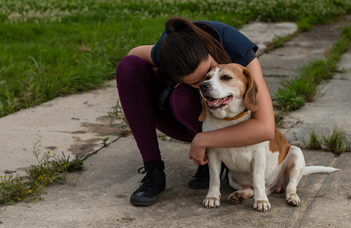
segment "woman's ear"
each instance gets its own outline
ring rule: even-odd
[[[247,91],[245,95],[245,107],[249,110],[253,112],[257,111],[258,109],[258,102],[257,104],[258,96],[258,87],[253,77],[252,77],[251,73],[249,69],[245,67],[243,67],[243,72],[246,76],[248,80],[248,87]]]
[[[202,111],[199,117],[199,121],[203,122],[207,117],[208,108],[207,107],[207,102],[203,99],[201,100],[202,106]]]

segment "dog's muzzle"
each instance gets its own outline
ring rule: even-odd
[[[200,82],[199,87],[200,90],[204,95],[207,91],[211,86],[209,82],[206,81],[201,83]]]
[[[208,106],[211,110],[220,109],[226,106],[233,100],[233,96],[231,95],[221,98],[214,98],[210,95],[213,91],[212,85],[207,81],[200,83],[199,88],[202,96],[205,101],[207,102]]]

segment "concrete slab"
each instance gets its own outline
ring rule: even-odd
[[[339,39],[340,35],[339,27],[349,26],[351,20],[351,16],[345,16],[339,22],[331,24],[315,27],[311,31],[300,33],[298,37],[295,37],[290,41],[285,44],[283,48],[279,48],[267,54],[258,57],[262,67],[263,75],[266,76],[298,76],[297,71],[304,65],[315,59],[323,59],[325,53],[332,45],[335,42]]]
[[[320,191],[319,190],[310,208],[309,207],[299,225],[299,227],[346,227],[350,227],[351,221],[351,186],[350,177],[351,169],[350,165],[351,161],[351,153],[345,153],[340,155],[334,167],[341,169],[336,173],[334,173],[326,177],[326,181]]]
[[[279,88],[281,88],[281,86],[280,84],[286,80],[290,80],[294,78],[293,76],[265,76],[264,79],[270,94],[272,98],[273,99],[274,99],[274,95],[277,91],[278,93]]]
[[[342,57],[339,63],[340,67],[349,73],[351,72],[351,52],[347,52],[349,53],[345,53]]]
[[[195,190],[188,188],[187,183],[196,170],[196,166],[188,158],[189,144],[166,141],[159,141],[166,167],[167,184],[165,191],[159,195],[158,203],[149,207],[133,207],[129,202],[130,195],[138,186],[142,176],[137,173],[137,169],[142,166],[139,153],[132,136],[122,138],[85,160],[85,170],[79,174],[71,175],[66,185],[54,185],[47,188],[48,194],[43,195],[46,200],[21,204],[0,208],[0,219],[3,227],[113,227],[233,227],[291,227],[300,222],[301,218],[315,193],[319,191],[324,175],[319,174],[303,177],[298,188],[298,193],[302,202],[300,206],[296,207],[288,206],[285,202],[284,194],[274,194],[268,197],[272,205],[272,210],[266,213],[260,213],[253,210],[251,198],[238,205],[231,205],[226,199],[232,191],[229,185],[223,184],[221,190],[222,195],[221,206],[215,209],[207,209],[202,207],[201,202],[207,194],[207,190]],[[315,151],[304,151],[306,158],[307,164],[332,165],[335,161],[334,154]]]
[[[278,36],[282,37],[295,33],[297,30],[297,25],[294,23],[289,22],[277,23],[252,22],[252,23],[243,26],[240,30],[243,34],[247,36],[250,40],[256,44],[259,48],[258,52],[256,53],[258,57],[259,56],[262,55],[264,50],[269,42],[271,42],[274,38]]]
[[[111,107],[116,105],[118,98],[115,82],[111,81],[109,87],[87,93],[72,95],[65,97],[60,97],[35,107],[26,109],[16,113],[0,118],[0,145],[2,145],[0,152],[0,175],[4,175],[5,171],[15,172],[21,175],[25,174],[24,170],[36,163],[35,157],[32,152],[33,147],[36,142],[40,141],[42,150],[49,150],[61,154],[62,150],[68,156],[77,154],[86,155],[95,151],[103,146],[102,141],[104,138],[109,137],[109,142],[115,140],[119,133],[116,123],[110,126],[110,117],[107,115]]]
[[[300,37],[305,35],[303,33],[298,37],[294,38],[290,41],[285,44],[284,48],[280,48],[273,51],[268,54],[265,54],[259,57],[260,62],[264,76],[298,76],[298,70],[303,66],[307,64],[311,61],[315,59],[323,59],[326,51],[337,39],[337,37],[334,41],[324,40],[305,40]]]

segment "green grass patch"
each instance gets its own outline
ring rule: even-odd
[[[40,147],[40,143],[38,142],[34,144],[33,153],[35,156],[38,164],[32,165],[30,169],[26,171],[29,177],[22,177],[10,175],[5,175],[0,177],[0,206],[3,205],[11,204],[25,200],[28,201],[37,201],[42,193],[44,187],[53,183],[62,183],[67,177],[67,172],[72,172],[81,171],[83,168],[83,159],[78,156],[71,160],[62,153],[63,157],[59,158],[54,152],[49,151],[42,153]]]
[[[97,1],[91,0],[80,1],[76,0],[67,1],[45,0],[2,0],[0,6],[0,117],[10,114],[21,109],[37,105],[61,95],[67,94],[78,93],[102,87],[106,80],[113,79],[116,67],[120,59],[127,54],[130,49],[139,45],[156,43],[163,29],[166,19],[173,16],[182,16],[192,20],[214,20],[226,23],[239,29],[244,24],[257,20],[269,22],[288,21],[304,21],[309,24],[317,24],[337,20],[340,16],[351,12],[351,5],[349,1],[343,0],[296,0],[292,1],[278,0],[231,1],[227,0],[159,0],[155,1],[147,0],[114,1],[106,0]]]
[[[273,97],[278,100],[274,103],[275,107],[281,110],[286,111],[296,110],[304,105],[306,101],[310,102],[314,100],[318,92],[318,85],[324,80],[332,79],[335,73],[340,71],[338,68],[338,63],[341,57],[351,46],[351,28],[345,27],[346,28],[341,28],[342,36],[333,46],[329,52],[325,55],[325,59],[317,59],[305,65],[299,69],[299,76],[291,80],[284,80],[280,83],[280,87]]]
[[[267,53],[275,49],[283,47],[285,43],[291,40],[292,38],[297,36],[298,34],[298,32],[295,32],[295,33],[287,35],[288,36],[275,36],[272,41],[272,42],[267,43],[266,47],[264,51],[266,53]]]
[[[331,133],[323,133],[323,132],[318,134],[315,130],[311,130],[309,134],[309,140],[306,144],[307,148],[319,150],[331,151],[335,153],[349,152],[351,149],[350,145],[351,145],[350,137],[348,137],[345,130],[337,126],[335,126],[332,131]],[[326,131],[325,129],[324,132]]]

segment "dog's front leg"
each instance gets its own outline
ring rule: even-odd
[[[253,177],[254,197],[254,201],[253,208],[258,211],[263,212],[270,210],[271,206],[268,200],[268,199],[265,188],[265,175],[266,161],[266,157],[265,150],[260,148],[259,148],[255,154],[254,156],[253,163]]]
[[[220,161],[219,156],[218,152],[212,151],[210,151],[214,149],[209,149],[208,152],[209,163],[208,161],[209,168],[210,180],[209,185],[209,189],[208,193],[206,197],[203,201],[203,206],[207,208],[214,208],[220,206],[220,195],[221,197],[220,190],[220,180],[221,160]]]

